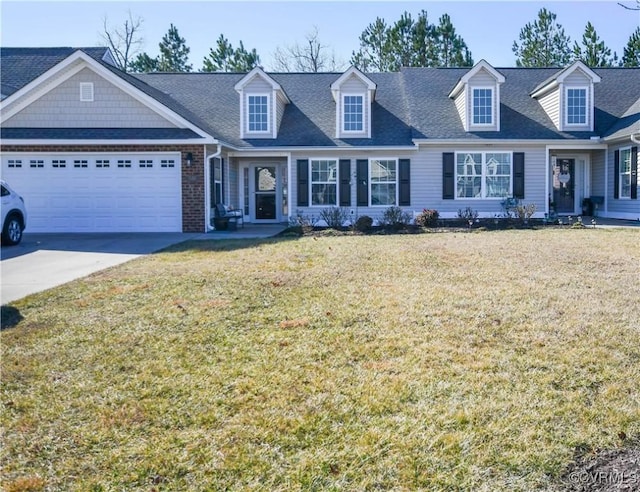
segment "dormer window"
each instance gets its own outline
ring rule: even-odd
[[[468,132],[495,131],[500,132],[500,87],[505,81],[505,77],[485,61],[482,60],[462,76],[448,95],[454,102],[464,130]]]
[[[285,112],[285,107],[290,101],[281,86],[270,76],[259,67],[256,67],[239,81],[234,87],[239,94],[240,118],[240,137],[254,139],[277,139],[278,130]]]
[[[372,132],[372,108],[375,97],[376,85],[371,79],[354,67],[351,67],[338,78],[331,86],[332,96],[336,104],[336,116],[335,137],[348,139],[359,138],[371,138]]]
[[[493,125],[493,88],[473,88],[473,125]]]
[[[538,101],[541,107],[552,121],[556,129],[560,131],[594,131],[595,107],[594,103],[595,95],[594,85],[600,82],[601,78],[581,61],[576,61],[568,67],[561,70],[538,85],[530,95]]]
[[[269,95],[247,95],[247,118],[248,126],[247,130],[249,133],[260,132],[269,132]]]
[[[362,132],[364,127],[364,113],[363,109],[364,99],[364,95],[344,95],[343,98],[344,118],[343,129],[344,132]]]
[[[578,125],[583,126],[587,124],[587,93],[588,89],[585,87],[580,88],[566,88],[566,125]]]

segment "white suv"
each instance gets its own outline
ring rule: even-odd
[[[26,227],[27,215],[23,198],[10,188],[6,182],[0,180],[1,190],[1,203],[2,225],[1,239],[3,244],[10,245],[16,245],[21,241],[23,231]]]

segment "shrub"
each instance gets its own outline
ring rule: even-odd
[[[533,216],[536,210],[536,205],[532,203],[531,204],[521,205],[517,205],[515,208],[515,214],[524,224],[528,223],[529,219]]]
[[[320,217],[326,224],[330,228],[337,229],[341,229],[346,221],[347,221],[349,216],[348,212],[345,208],[337,207],[332,207],[324,209],[320,212]]]
[[[365,216],[360,216],[355,222],[354,226],[355,230],[356,230],[360,232],[366,232],[370,230],[373,224],[373,220],[371,217],[364,215]]]
[[[459,209],[458,212],[458,218],[466,220],[466,221],[473,220],[477,219],[479,214],[475,209],[474,211],[471,207],[467,207],[464,209]]]
[[[380,221],[383,226],[397,228],[401,228],[407,225],[411,222],[412,218],[411,214],[403,211],[400,207],[396,206],[391,206],[385,210]]]
[[[304,232],[308,232],[314,229],[316,225],[317,221],[313,216],[306,216],[299,211],[296,211],[296,215],[289,218],[289,226],[292,228],[300,228]]]
[[[417,215],[415,221],[418,226],[425,227],[436,227],[438,224],[439,214],[437,210],[433,209],[424,209],[421,213]]]

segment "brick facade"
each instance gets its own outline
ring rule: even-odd
[[[117,152],[180,152],[182,163],[181,173],[182,179],[182,232],[206,232],[205,215],[205,198],[204,167],[205,147],[201,145],[101,145],[0,145],[0,152],[4,153],[15,152],[22,152],[26,153],[33,152],[46,153],[51,152],[82,153]],[[190,166],[187,165],[187,156],[188,152],[192,153],[193,158]]]

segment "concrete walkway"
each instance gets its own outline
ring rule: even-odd
[[[248,225],[236,231],[215,231],[208,233],[124,233],[86,234],[33,234],[25,233],[20,245],[1,248],[0,274],[1,284],[0,301],[4,304],[20,299],[28,295],[46,290],[99,271],[166,248],[172,245],[189,240],[212,240],[266,238],[273,236],[284,230],[286,226],[281,224],[263,225]]]

